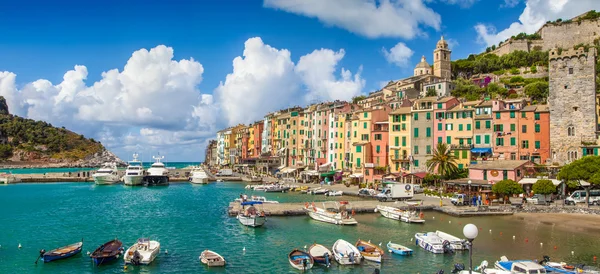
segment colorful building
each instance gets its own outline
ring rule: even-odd
[[[467,102],[453,107],[446,112],[446,128],[448,129],[446,132],[446,138],[450,140],[449,144],[453,154],[457,160],[457,166],[459,169],[468,168],[471,163],[471,150],[473,147],[473,118],[474,110],[472,107],[472,103]]]
[[[426,161],[431,157],[432,147],[434,141],[433,132],[433,117],[434,105],[437,101],[437,97],[425,97],[414,101],[412,110],[411,135],[412,154],[409,156],[411,163],[410,173],[417,172],[423,172],[427,171],[426,165]]]

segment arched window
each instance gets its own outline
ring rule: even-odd
[[[436,53],[436,60],[439,60],[439,53]]]
[[[447,60],[447,55],[445,52],[443,55],[444,60]]]

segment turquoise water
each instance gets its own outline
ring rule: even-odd
[[[19,174],[33,174],[54,173],[66,173],[70,172],[75,173],[84,171],[88,171],[98,169],[96,168],[16,168],[14,169],[0,169],[0,173],[4,172],[8,173]],[[200,162],[167,162],[164,164],[168,167],[173,167],[178,169],[186,167],[192,165],[198,165]],[[149,168],[153,162],[143,162],[144,168]]]
[[[330,246],[340,237],[353,243],[359,238],[385,244],[390,240],[413,248],[416,252],[411,258],[387,254],[382,265],[365,263],[361,266],[351,267],[334,265],[329,271],[316,266],[310,273],[371,273],[376,268],[380,268],[382,273],[433,273],[443,268],[448,274],[454,262],[467,262],[467,252],[450,255],[434,255],[416,247],[411,240],[415,232],[441,230],[460,236],[464,223],[471,222],[482,228],[475,242],[474,262],[478,264],[483,259],[493,262],[502,255],[522,259],[540,259],[543,254],[560,261],[593,263],[592,258],[600,253],[600,240],[597,234],[586,232],[566,232],[547,225],[533,225],[523,226],[523,222],[513,217],[454,218],[431,212],[425,212],[426,224],[422,225],[400,223],[374,214],[356,215],[359,225],[352,227],[343,227],[314,221],[307,217],[270,217],[265,227],[255,229],[242,226],[233,218],[227,216],[226,209],[229,202],[241,193],[246,192],[242,183],[217,183],[204,186],[185,183],[156,188],[128,187],[121,185],[98,186],[87,183],[56,183],[52,184],[32,184],[0,185],[0,273],[246,273],[298,273],[288,264],[287,255],[293,248],[301,248],[314,242]],[[138,237],[148,237],[161,241],[161,254],[151,266],[131,267],[124,272],[122,260],[106,266],[94,267],[85,253],[116,237],[120,238],[128,248]],[[63,261],[34,265],[39,250],[43,248],[47,250],[79,241],[84,238],[83,254]],[[198,256],[205,249],[211,249],[223,255],[229,264],[223,269],[209,269],[199,263]],[[277,195],[280,201],[310,199],[316,196],[267,193],[266,196]],[[19,242],[24,247],[17,249]]]

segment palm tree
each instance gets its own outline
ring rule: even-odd
[[[432,173],[436,173],[443,179],[454,173],[458,170],[456,162],[457,158],[451,153],[451,150],[449,145],[445,143],[438,143],[436,147],[433,152],[433,155],[431,159],[427,160],[426,164],[428,171]]]

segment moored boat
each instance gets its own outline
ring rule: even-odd
[[[152,156],[155,161],[147,171],[147,175],[144,178],[144,184],[147,186],[164,186],[169,185],[169,171],[166,167],[164,163],[160,162],[163,158],[164,160],[164,156]]]
[[[205,264],[210,267],[220,266],[224,266],[226,263],[225,259],[222,256],[215,252],[210,250],[206,250],[201,253],[201,254],[199,258],[202,263]]]
[[[288,260],[291,266],[299,270],[300,270],[304,271],[312,268],[314,264],[314,260],[312,256],[308,253],[297,249],[294,249],[293,251],[289,253],[288,258]]]
[[[450,246],[450,242],[445,241],[441,238],[434,232],[429,232],[425,233],[416,233],[415,236],[416,245],[417,245],[428,251],[436,254],[449,253],[453,252]]]
[[[391,253],[392,253],[405,256],[410,255],[412,255],[413,251],[413,250],[402,245],[397,244],[389,242],[387,244],[388,251]]]
[[[331,265],[332,257],[333,256],[331,251],[326,247],[322,245],[318,244],[315,243],[308,248],[308,252],[313,258],[315,263],[317,263],[325,266],[328,267]]]
[[[266,221],[265,211],[259,211],[254,205],[262,204],[262,202],[249,201],[241,203],[242,207],[242,211],[237,215],[237,218],[242,225],[253,227],[259,227],[263,225]],[[246,209],[245,206],[250,206]]]
[[[340,239],[334,243],[332,249],[334,256],[335,260],[340,264],[345,265],[360,264],[362,260],[362,256],[359,250],[355,246],[344,240]]]
[[[534,262],[530,260],[508,260],[508,257],[502,256],[500,260],[496,262],[494,266],[499,270],[506,271],[510,271],[510,273],[547,273],[546,269],[541,265]]]
[[[241,198],[237,198],[234,200],[238,202],[251,201],[261,202],[264,204],[269,204],[267,203],[274,204],[279,203],[278,201],[270,200],[263,196],[251,196],[249,200],[246,195],[242,195],[246,197]]]
[[[125,171],[125,176],[124,174],[123,180],[124,184],[128,186],[141,185],[143,184],[144,172],[142,164],[142,162],[138,160],[138,154],[133,154],[133,160],[128,162],[128,165]]]
[[[409,223],[423,223],[426,221],[422,218],[421,214],[417,214],[417,212],[412,210],[403,210],[393,207],[377,205],[376,210],[378,212],[384,217],[391,219],[398,220]]]
[[[111,262],[117,259],[122,252],[123,251],[122,246],[122,242],[117,239],[105,243],[96,249],[90,256],[94,262],[97,266],[103,264]]]
[[[139,238],[136,243],[126,250],[124,256],[124,260],[125,264],[141,265],[145,265],[149,264],[159,255],[160,249],[160,244],[158,241],[150,240],[146,238]]]
[[[339,190],[341,191],[328,191],[326,194],[325,192],[325,196],[341,196],[343,195],[343,191]]]
[[[445,241],[449,242],[452,249],[455,250],[463,250],[467,249],[465,242],[467,242],[464,240],[444,232],[438,230],[438,231],[434,232],[444,241]]]
[[[597,271],[584,269],[584,266],[578,266],[572,265],[562,262],[551,262],[549,256],[543,256],[543,258],[540,262],[540,265],[544,266],[544,268],[550,272],[555,273],[595,273],[593,274],[600,273]]]
[[[190,175],[189,181],[193,184],[207,184],[209,183],[209,179],[206,173],[202,167],[198,166],[199,167],[195,167],[191,170]]]
[[[94,180],[95,184],[100,185],[117,184],[120,180],[120,179],[118,175],[118,171],[115,163],[105,163],[101,168],[96,171],[92,176]]]
[[[65,246],[61,247],[48,251],[40,250],[40,255],[38,259],[41,258],[43,262],[47,263],[53,261],[68,258],[80,253],[83,245],[83,241],[75,243]],[[37,259],[36,261],[37,264]]]
[[[314,203],[310,204],[306,203],[304,209],[311,218],[320,221],[334,224],[339,225],[355,225],[359,223],[347,212],[345,204],[341,204],[337,202],[323,202],[323,208],[317,207]]]
[[[378,262],[376,263],[381,263],[382,257],[384,255],[384,251],[376,245],[369,242],[365,241],[359,239],[356,243],[355,245],[360,252],[364,259],[371,261]]]
[[[289,186],[281,185],[273,185],[264,189],[265,192],[286,192],[290,190],[290,188]]]

